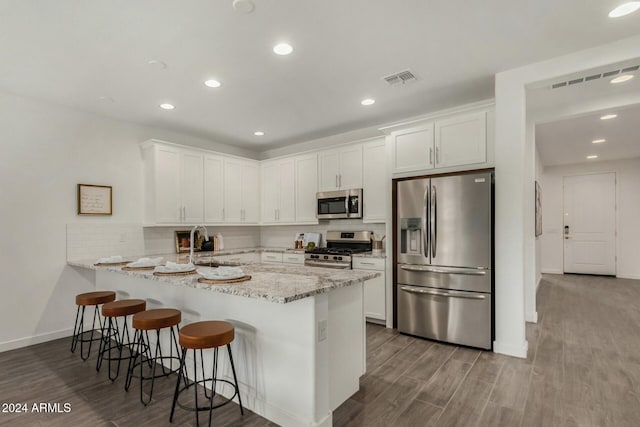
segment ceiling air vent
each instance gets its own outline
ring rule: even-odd
[[[398,85],[412,82],[417,80],[416,76],[409,70],[407,69],[394,74],[383,77],[383,78],[389,85],[394,86]]]
[[[571,86],[582,83],[597,80],[601,78],[606,78],[614,76],[623,73],[633,72],[640,69],[640,65],[632,66],[622,69],[613,70],[598,74],[590,75],[583,77],[581,77],[567,81],[559,82],[551,85],[551,89],[556,89]]]

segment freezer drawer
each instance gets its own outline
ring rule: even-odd
[[[488,293],[480,293],[464,292],[398,284],[397,289],[398,315],[398,328],[399,332],[451,343],[487,349],[491,348],[492,333],[491,310],[491,301],[492,295]]]
[[[397,279],[399,284],[421,286],[450,289],[462,291],[481,292],[489,293],[492,292],[492,274],[491,270],[469,268],[445,267],[426,265],[413,265],[399,264],[397,267]]]

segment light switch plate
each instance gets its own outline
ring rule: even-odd
[[[327,320],[322,320],[317,323],[318,332],[317,330],[318,342],[326,341],[328,332],[327,330],[328,326],[327,324]]]

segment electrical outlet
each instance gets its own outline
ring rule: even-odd
[[[317,327],[318,329],[317,334],[318,338],[318,342],[325,341],[327,338],[328,333],[327,328],[328,330],[327,320],[322,320],[318,322]]]

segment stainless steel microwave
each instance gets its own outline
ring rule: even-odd
[[[327,192],[317,192],[316,218],[320,219],[332,219],[355,218],[362,218],[362,199],[363,189],[352,189],[350,190],[343,190]]]

